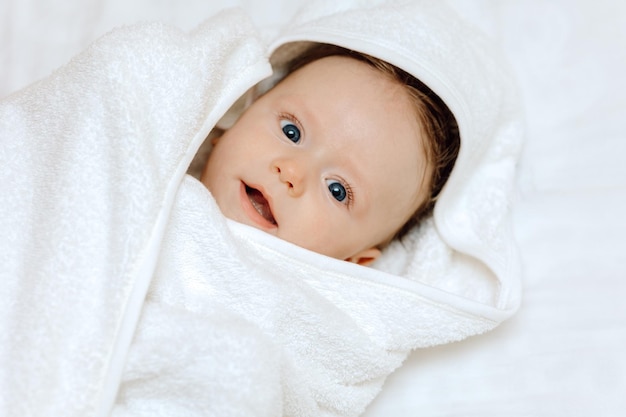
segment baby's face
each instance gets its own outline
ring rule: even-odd
[[[337,258],[366,264],[378,255],[375,247],[388,239],[406,222],[427,195],[423,182],[426,161],[421,144],[422,134],[407,92],[403,87],[362,62],[347,57],[327,57],[307,65],[289,76],[251,105],[235,124],[216,142],[202,176],[202,181],[212,193],[224,215],[233,220],[255,227],[305,248]]]

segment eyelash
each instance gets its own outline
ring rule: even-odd
[[[290,113],[279,113],[278,115],[279,125],[281,120],[287,120],[292,123],[299,129],[300,133],[300,141],[305,136],[305,132],[303,127],[297,117]]]
[[[347,200],[345,204],[348,209],[350,209],[351,208],[354,201],[354,193],[352,188],[351,185],[341,178],[337,178],[336,181],[338,181],[344,188],[346,192],[346,198]]]
[[[346,192],[346,197],[347,201],[344,205],[349,209],[352,207],[354,200],[354,193],[352,188],[349,183],[344,180],[345,179],[338,177],[340,178],[332,179],[340,183],[344,188]],[[300,131],[301,138],[304,137],[304,129],[301,124],[297,117],[290,113],[285,113],[283,112],[278,114],[279,121],[283,120],[287,120],[295,125]],[[338,201],[338,203],[343,204],[343,203]]]

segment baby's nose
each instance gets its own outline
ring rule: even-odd
[[[296,197],[301,195],[304,190],[304,182],[305,170],[299,162],[293,159],[278,159],[274,161],[272,168],[274,172],[278,174],[279,180],[287,186],[289,195]]]

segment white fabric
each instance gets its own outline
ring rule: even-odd
[[[155,266],[177,188],[196,149],[232,102],[271,71],[251,23],[242,13],[227,12],[208,22],[190,34],[156,23],[114,30],[46,79],[5,98],[0,104],[0,211],[0,282],[0,363],[0,414],[6,416],[49,415],[106,416],[117,393],[129,347]]]
[[[466,15],[494,34],[511,60],[522,89],[529,129],[521,166],[521,200],[517,205],[514,223],[521,251],[524,281],[524,300],[521,311],[508,323],[485,336],[437,348],[418,351],[393,375],[365,415],[370,416],[458,415],[462,416],[541,415],[581,417],[591,415],[620,416],[626,408],[622,394],[626,389],[625,329],[623,242],[624,232],[622,214],[626,209],[626,172],[620,157],[626,152],[622,121],[626,105],[624,101],[626,63],[624,53],[625,6],[608,0],[593,2],[561,0],[550,1],[503,2],[499,0],[462,0],[452,2]],[[149,19],[164,20],[189,30],[215,10],[238,2],[229,0],[213,1],[70,0],[51,6],[39,0],[4,0],[0,6],[0,61],[0,97],[50,73],[101,34],[118,25]],[[261,24],[284,23],[292,14],[298,2],[277,0],[271,3],[242,1],[254,19]],[[21,381],[16,378],[2,386],[0,402],[7,400],[10,386]],[[84,390],[76,390],[71,397],[84,396]]]

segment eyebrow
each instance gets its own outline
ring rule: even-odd
[[[289,108],[296,108],[299,110],[297,112],[293,112],[297,119],[304,124],[310,124],[308,125],[318,126],[322,124],[314,112],[307,107],[306,100],[301,98],[296,94],[284,94],[279,97],[279,104],[288,108],[287,110],[290,111]],[[305,125],[305,131],[307,130]]]

